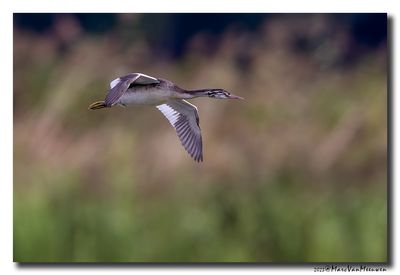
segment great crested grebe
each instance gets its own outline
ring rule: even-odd
[[[110,86],[111,87],[104,101],[93,102],[88,108],[93,110],[110,107],[117,105],[127,106],[128,105],[155,105],[164,115],[175,129],[180,140],[183,146],[193,159],[198,162],[203,161],[202,142],[201,131],[199,125],[199,118],[196,106],[184,100],[199,97],[207,97],[219,99],[244,99],[241,97],[233,95],[223,89],[212,89],[186,90],[179,87],[172,82],[168,80],[157,78],[140,73],[131,73],[111,81]]]

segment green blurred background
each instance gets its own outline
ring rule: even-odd
[[[385,14],[56,14],[14,14],[14,262],[266,262],[283,263],[322,262],[387,262],[387,20]],[[204,142],[204,163],[197,164],[188,156],[166,119],[153,107],[115,108],[90,112],[86,107],[94,101],[103,99],[112,79],[131,72],[140,72],[172,80],[185,89],[222,88],[247,99],[242,102],[201,98],[191,101],[198,106]]]

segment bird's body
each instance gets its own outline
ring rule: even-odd
[[[110,89],[104,101],[95,102],[88,107],[92,110],[120,105],[124,106],[131,105],[155,105],[164,115],[175,129],[182,144],[191,156],[197,161],[203,161],[201,130],[200,132],[199,120],[197,108],[184,99],[199,97],[242,99],[241,97],[235,96],[222,89],[205,89],[189,91],[181,88],[168,80],[157,78],[140,73],[132,73],[125,76],[117,78],[110,83]]]
[[[143,86],[145,87],[139,87],[134,89],[129,89],[120,99],[117,103],[124,105],[159,105],[164,103],[170,99],[175,97],[172,91],[168,91],[162,90],[156,87],[149,87]]]
[[[122,95],[120,99],[120,103],[124,105],[157,105],[162,104],[171,99],[175,98],[179,98],[178,88],[170,81],[158,78],[156,83],[130,85],[126,92]]]

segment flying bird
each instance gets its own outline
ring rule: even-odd
[[[184,148],[194,160],[198,162],[203,161],[203,149],[201,132],[199,124],[199,117],[197,107],[185,100],[200,97],[208,97],[218,99],[242,99],[244,98],[231,94],[223,89],[212,89],[186,90],[181,88],[172,82],[161,78],[157,78],[141,73],[132,73],[115,79],[110,84],[110,89],[107,94],[104,101],[98,101],[91,104],[88,108],[94,110],[112,107],[116,105],[124,106],[131,105],[152,105],[157,107],[168,120],[175,129],[180,140]]]

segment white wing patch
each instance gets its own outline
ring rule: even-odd
[[[156,106],[157,109],[161,111],[168,120],[173,127],[175,127],[175,123],[176,123],[178,119],[180,114],[172,108],[166,104],[164,104]]]
[[[137,79],[136,78],[135,83],[142,84],[154,84],[159,83],[159,81],[158,79],[151,76],[149,76],[145,74],[141,73],[136,73],[139,75]]]
[[[141,73],[133,73],[130,75],[128,75],[124,77],[122,77],[124,81],[127,76],[136,75],[133,82],[134,83],[145,85],[148,84],[155,84],[159,83],[159,81],[158,79],[148,75]],[[122,79],[120,78],[116,78],[110,82],[110,87],[111,89],[115,87],[116,85],[122,81]]]
[[[201,131],[199,126],[199,122],[197,109],[195,106],[184,100],[178,99],[173,99],[164,104],[156,106],[168,120],[175,129],[180,140],[182,144],[185,149],[195,161],[199,162],[203,160]]]
[[[110,87],[111,89],[115,87],[121,80],[120,78],[118,78],[114,79],[114,80],[110,82]]]

